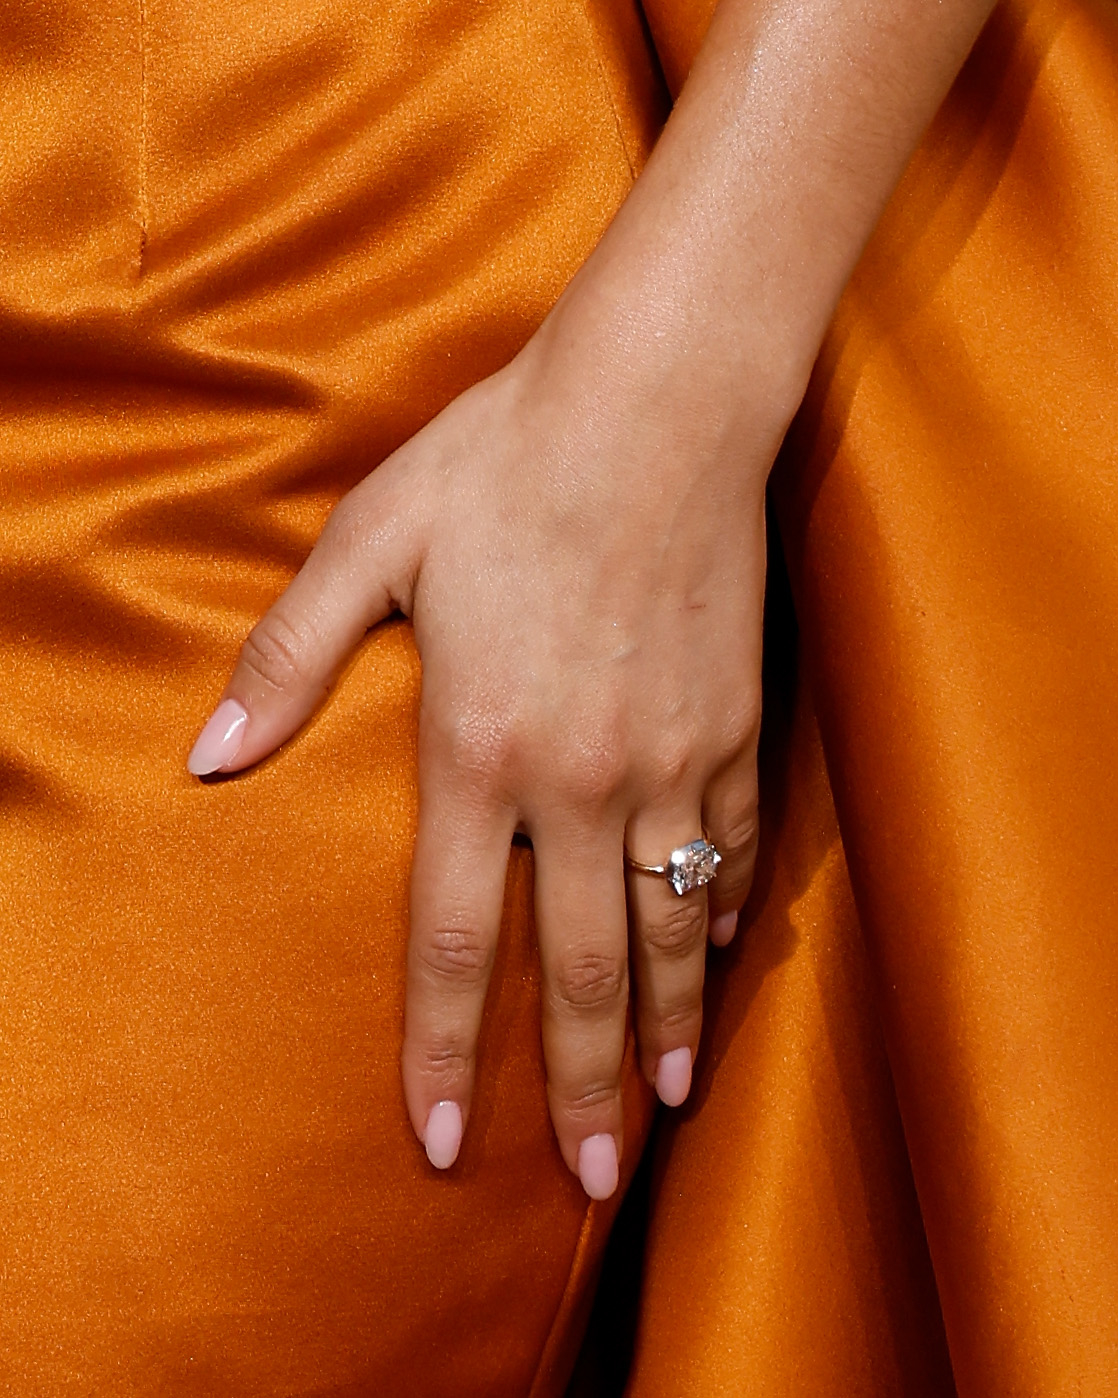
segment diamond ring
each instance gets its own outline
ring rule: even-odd
[[[678,896],[682,896],[716,879],[718,866],[723,861],[716,848],[703,837],[673,850],[663,865],[650,865],[639,862],[625,852],[625,861],[633,869],[645,873],[663,876]]]

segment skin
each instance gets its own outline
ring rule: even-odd
[[[397,608],[412,618],[424,670],[419,754],[420,818],[414,861],[403,1080],[412,1125],[436,1165],[452,1164],[471,1108],[478,1032],[496,944],[510,840],[518,827],[533,840],[549,1104],[562,1156],[594,1198],[613,1192],[623,1128],[619,1080],[630,992],[643,1071],[670,1105],[684,1100],[699,1039],[706,939],[727,943],[751,882],[757,830],[755,753],[759,721],[765,482],[839,296],[898,178],[993,6],[984,0],[722,0],[700,57],[650,162],[608,232],[537,333],[507,368],[466,392],[339,503],[302,571],[248,637],[223,697],[221,716],[192,755],[192,770],[240,771],[273,751],[307,720],[368,628]],[[623,851],[652,864],[705,829],[725,860],[711,888],[678,898],[662,879],[624,869]]]

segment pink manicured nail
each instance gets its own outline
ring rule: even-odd
[[[425,1128],[424,1145],[430,1163],[437,1169],[444,1170],[450,1167],[457,1158],[462,1140],[463,1128],[461,1109],[456,1102],[445,1100],[437,1103],[430,1111]]]
[[[603,1200],[609,1198],[617,1188],[619,1175],[617,1148],[613,1135],[606,1133],[600,1133],[582,1140],[578,1153],[578,1175],[585,1191],[592,1200]]]
[[[677,1107],[685,1101],[690,1089],[692,1070],[692,1055],[688,1048],[682,1047],[662,1055],[658,1062],[655,1077],[655,1089],[662,1102],[669,1107]]]
[[[717,946],[725,946],[731,941],[737,929],[738,912],[729,912],[721,915],[711,920],[709,928],[710,940]]]
[[[188,758],[187,767],[190,773],[197,776],[209,775],[235,758],[242,744],[248,717],[243,706],[233,699],[227,699],[220,703],[200,734]]]

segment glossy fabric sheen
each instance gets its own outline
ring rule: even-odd
[[[661,1141],[631,1398],[760,1394],[1041,1398],[1118,1393],[1118,741],[1118,6],[1045,0],[1000,6],[910,168],[850,287],[773,480],[800,630],[799,662],[770,695],[762,806],[768,821],[744,939],[712,965],[707,1040],[691,1104]],[[787,622],[775,628],[773,652],[787,646]]]
[[[556,1154],[544,1108],[528,854],[515,850],[473,1113],[459,1166],[436,1178],[409,1133],[397,1078],[419,670],[406,625],[378,628],[319,717],[276,758],[241,779],[201,785],[182,765],[246,631],[304,558],[332,502],[451,398],[516,351],[602,232],[652,143],[664,104],[636,14],[621,0],[317,0],[213,6],[196,0],[23,0],[0,14],[0,987],[0,1388],[31,1398],[166,1395],[560,1395],[613,1209],[588,1205]],[[774,606],[764,763],[765,844],[743,937],[712,962],[706,1043],[691,1104],[661,1140],[631,1393],[650,1395],[1108,1395],[1118,1372],[1118,1052],[1113,708],[1118,657],[1118,10],[1110,0],[1018,0],[999,9],[896,196],[843,305],[777,473],[777,504],[799,624]],[[647,16],[672,85],[681,82],[711,6],[650,0]],[[628,1064],[627,1170],[649,1126],[649,1098]]]
[[[508,361],[607,226],[654,128],[654,73],[633,13],[597,14],[577,0],[401,3],[47,0],[5,7],[0,21],[0,898],[4,952],[0,967],[0,1390],[29,1398],[180,1394],[281,1395],[553,1393],[561,1384],[613,1207],[590,1208],[553,1143],[543,1089],[528,855],[516,851],[474,1111],[459,1167],[437,1177],[409,1130],[399,1084],[407,877],[415,817],[414,728],[420,675],[408,628],[379,629],[321,715],[280,757],[238,780],[202,785],[183,763],[248,629],[307,554],[332,502],[467,384]],[[648,1125],[649,1096],[628,1066],[630,1169]]]

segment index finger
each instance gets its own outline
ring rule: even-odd
[[[262,759],[291,737],[310,716],[369,627],[390,613],[413,552],[411,536],[389,512],[393,502],[377,471],[336,506],[309,557],[281,595],[247,636],[220,702],[199,735],[188,759],[188,768],[195,776],[237,771]]]

